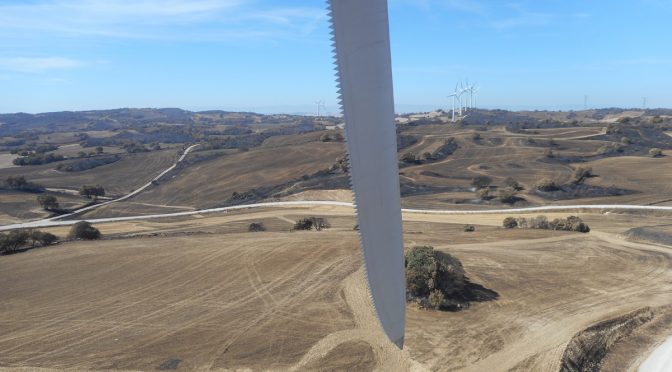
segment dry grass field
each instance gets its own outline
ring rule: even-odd
[[[121,160],[114,163],[101,166],[88,170],[77,172],[65,172],[56,170],[57,163],[0,169],[0,180],[12,176],[23,176],[28,180],[50,188],[79,189],[82,185],[101,184],[110,195],[122,195],[128,193],[134,189],[143,185],[174,163],[179,158],[179,151],[175,149],[164,150],[124,155]]]
[[[577,214],[591,227],[590,233],[501,228],[505,214],[403,214],[405,248],[428,244],[461,260],[469,280],[499,294],[496,300],[475,303],[460,312],[435,312],[408,305],[405,349],[401,352],[389,343],[377,324],[366,289],[352,208],[332,206],[263,208],[98,224],[105,238],[97,242],[71,241],[0,257],[0,370],[177,370],[508,371],[555,371],[583,356],[604,350],[603,371],[633,371],[654,346],[669,335],[672,324],[672,216],[668,213],[619,213],[612,210]],[[672,145],[669,118],[641,111],[591,110],[580,112],[503,112],[480,110],[469,114],[481,121],[455,124],[420,116],[397,128],[409,145],[399,151],[404,208],[471,210],[545,205],[607,204],[672,205]],[[165,177],[129,199],[97,208],[76,217],[85,219],[180,212],[232,204],[282,200],[352,200],[341,169],[325,172],[345,153],[344,142],[321,142],[336,131],[312,130],[306,119],[212,112],[194,115],[201,123],[188,128],[213,131],[193,140],[201,145]],[[0,154],[0,181],[18,175],[51,189],[63,208],[73,208],[88,200],[70,193],[86,184],[101,184],[112,197],[124,196],[176,163],[183,139],[158,151],[123,155],[120,161],[79,172],[56,171],[57,163],[9,168],[14,155]],[[36,195],[0,185],[0,225],[45,218],[48,214],[37,205]],[[521,184],[515,204],[476,195],[472,182],[479,175],[493,180],[489,190],[496,196],[509,176]],[[38,140],[60,145],[59,153],[72,156],[82,149],[75,131],[41,133]],[[607,350],[600,349],[596,338],[617,339],[613,329],[594,333],[604,324],[646,319]],[[326,217],[332,225],[326,231],[290,232],[295,220],[311,216]],[[297,134],[258,136],[288,123],[302,123],[308,132],[280,131]],[[457,146],[452,155],[422,158],[441,148],[450,137]],[[562,190],[539,192],[534,186],[541,178],[554,179]],[[232,137],[236,145],[217,143],[231,127],[252,130]],[[593,175],[573,184],[571,175],[579,167],[591,167]],[[247,232],[250,222],[262,222],[268,231],[257,233]],[[87,131],[90,136],[99,138],[115,136],[120,131]],[[68,236],[69,226],[44,229],[61,237]],[[663,147],[663,157],[649,157],[650,147]],[[110,153],[124,151],[122,142],[104,150]],[[136,134],[147,128],[132,125],[124,129]],[[402,161],[407,152],[419,156],[419,160]],[[549,220],[571,214],[544,213]],[[463,231],[466,224],[475,225],[475,232]],[[513,217],[538,215],[516,213]]]
[[[255,210],[177,218],[109,223],[98,226],[108,239],[98,242],[70,242],[0,258],[0,330],[0,367],[19,370],[37,368],[143,370],[176,368],[180,370],[377,370],[557,371],[566,346],[575,334],[596,323],[649,306],[656,314],[645,330],[618,344],[620,360],[610,354],[607,363],[636,363],[672,325],[672,253],[669,247],[625,240],[622,234],[632,227],[672,224],[672,217],[623,214],[581,214],[592,230],[589,234],[500,228],[502,215],[444,215],[404,214],[405,246],[430,245],[459,257],[472,281],[500,294],[495,301],[476,303],[462,312],[433,312],[408,306],[406,346],[402,353],[389,344],[378,329],[364,284],[352,210],[336,206]],[[323,232],[288,232],[294,220],[307,215],[325,216],[333,227]],[[249,222],[262,221],[269,231],[261,233],[246,233]],[[476,225],[476,232],[463,232],[466,222]],[[63,237],[68,231],[63,227],[49,230]]]
[[[204,208],[223,203],[235,192],[242,193],[260,187],[282,184],[327,168],[344,152],[343,143],[310,142],[300,146],[287,145],[281,148],[262,147],[258,149],[223,156],[197,163],[176,174],[174,178],[161,183],[132,199],[132,201],[161,205],[190,206],[200,208]]]

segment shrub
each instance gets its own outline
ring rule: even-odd
[[[103,187],[99,185],[91,186],[87,185],[83,185],[80,190],[79,193],[80,195],[85,196],[89,198],[93,197],[96,198],[99,196],[103,196],[105,195],[105,191]]]
[[[440,290],[436,289],[431,291],[428,297],[428,301],[429,305],[432,309],[439,310],[443,304],[445,300],[445,296],[444,295]]]
[[[503,221],[503,227],[509,229],[515,228],[519,226],[518,225],[516,218],[512,217],[506,217]]]
[[[27,185],[28,183],[25,178],[26,177],[20,176],[15,177],[9,176],[11,177],[6,178],[5,183],[8,188],[13,189],[21,189]]]
[[[66,158],[62,155],[50,153],[49,154],[39,153],[35,153],[33,154],[27,154],[27,156],[20,157],[13,160],[13,164],[20,166],[37,165],[46,164],[63,160]]]
[[[570,216],[565,219],[561,219],[557,218],[549,222],[545,216],[541,215],[541,216],[534,217],[527,220],[521,217],[517,218],[509,217],[505,218],[503,222],[503,227],[508,228],[521,228],[544,229],[581,232],[582,233],[586,233],[590,231],[589,226],[582,221],[578,216]]]
[[[420,161],[413,152],[407,152],[401,157],[402,162],[409,163],[409,164],[414,163],[419,163]]]
[[[40,185],[27,181],[24,176],[10,176],[5,179],[5,186],[9,189],[21,191],[32,192],[39,192],[44,191],[44,187]]]
[[[465,225],[463,229],[464,229],[464,232],[471,232],[475,231],[475,226],[473,225]]]
[[[320,231],[323,229],[330,228],[331,226],[329,222],[324,218],[320,217],[311,217],[312,225],[315,230]]]
[[[597,149],[597,154],[600,155],[608,155],[622,152],[624,151],[624,147],[622,144],[618,143],[609,143],[611,144],[606,144]]]
[[[336,162],[329,168],[329,172],[332,173],[348,173],[349,169],[348,168],[348,160],[347,155],[337,158]]]
[[[27,243],[28,239],[30,238],[30,234],[24,230],[12,230],[6,234],[0,234],[0,254],[14,253]]]
[[[590,231],[590,229],[587,224],[584,223],[581,218],[580,218],[576,216],[570,216],[566,218],[566,230],[571,231],[575,231],[579,232],[586,233]]]
[[[516,188],[510,187],[506,187],[498,190],[497,197],[502,203],[508,203],[510,204],[515,203],[518,198],[517,196],[518,192]]]
[[[504,180],[504,184],[509,187],[513,188],[516,190],[521,190],[522,188],[522,187],[519,182],[512,178],[513,177],[508,177]]]
[[[464,299],[462,293],[468,283],[461,263],[454,257],[446,253],[436,251],[430,246],[416,246],[408,251],[405,255],[405,271],[407,283],[407,300],[417,300],[424,307],[435,309],[447,308],[452,304]]]
[[[559,188],[555,181],[551,179],[547,178],[543,178],[535,183],[534,188],[540,191],[555,191],[559,189]]]
[[[661,149],[659,148],[651,148],[649,151],[649,155],[652,157],[662,157],[663,155],[663,153]]]
[[[578,166],[574,171],[572,175],[571,182],[571,183],[576,184],[580,184],[584,182],[586,178],[593,176],[592,169],[591,167]]]
[[[555,156],[551,148],[544,150],[544,156],[548,158],[554,158]]]
[[[490,199],[490,190],[487,188],[482,188],[477,190],[476,191],[476,195],[478,199],[482,200],[486,200]]]
[[[331,227],[329,223],[325,218],[319,217],[310,217],[308,218],[299,219],[294,225],[293,230],[308,230],[315,229],[316,231],[320,231],[323,229]]]
[[[473,141],[477,141],[481,139],[481,135],[477,132],[473,132],[470,136]]]
[[[33,249],[38,243],[41,246],[47,246],[52,244],[58,240],[57,236],[48,232],[44,232],[37,230],[35,230],[30,233],[30,240],[32,241],[32,245]]]
[[[71,239],[94,240],[100,239],[101,235],[100,231],[94,227],[87,221],[80,221],[75,224],[71,229],[68,236]]]
[[[59,208],[59,204],[56,197],[52,195],[40,195],[36,198],[38,203],[43,209],[48,210],[52,210],[57,209]]]
[[[480,175],[475,177],[472,179],[471,185],[477,189],[481,189],[490,186],[492,182],[492,178],[489,177],[484,175]]]
[[[546,217],[542,215],[540,216],[534,217],[530,219],[528,223],[528,227],[534,229],[549,229],[550,226],[548,221]]]
[[[427,246],[416,246],[406,253],[405,259],[407,286],[407,293],[416,297],[424,297],[428,296],[430,291],[429,282],[433,275],[437,269],[436,259],[434,257],[433,247]]]
[[[622,137],[620,141],[620,143],[624,145],[628,145],[632,143],[632,140],[628,137]]]
[[[261,232],[266,231],[266,229],[263,223],[261,222],[252,222],[248,227],[248,231],[251,232]]]

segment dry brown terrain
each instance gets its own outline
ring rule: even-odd
[[[458,370],[491,371],[520,370],[557,371],[563,351],[574,334],[594,324],[648,306],[662,314],[650,326],[661,334],[672,327],[672,252],[669,247],[625,240],[620,234],[633,227],[672,224],[670,216],[641,216],[626,214],[581,214],[592,230],[589,234],[499,228],[503,215],[466,215],[444,216],[405,214],[405,246],[428,244],[457,256],[462,262],[471,280],[499,293],[499,300],[475,304],[458,313],[425,311],[409,306],[405,351],[401,352],[386,342],[374,319],[362,275],[352,210],[339,207],[314,207],[258,210],[146,221],[132,221],[98,225],[109,239],[98,242],[70,242],[0,258],[0,330],[0,366],[11,369],[46,368],[143,370],[173,367],[183,370],[251,369],[256,370]],[[659,339],[636,333],[637,341],[619,343],[619,352],[629,362],[641,357]],[[294,220],[307,215],[326,216],[334,227],[324,232],[288,232]],[[262,233],[246,233],[250,221],[263,221],[269,231]],[[463,232],[464,223],[476,224],[476,232]],[[52,228],[61,237],[68,228]]]

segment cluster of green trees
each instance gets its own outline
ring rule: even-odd
[[[517,181],[510,177],[505,178],[504,187],[498,187],[495,193],[492,189],[491,186],[493,179],[484,175],[480,175],[472,179],[471,185],[474,187],[477,198],[481,200],[487,200],[496,199],[503,203],[512,204],[522,199],[518,197],[519,191],[523,189],[521,185]]]
[[[564,186],[570,187],[583,184],[587,179],[591,177],[595,177],[592,168],[587,166],[579,166],[575,168],[569,180],[569,181],[563,183],[554,179],[550,178],[544,178],[540,179],[535,183],[534,188],[539,191],[547,192],[551,192],[560,190]]]
[[[304,218],[297,220],[292,230],[313,230],[320,231],[324,229],[330,228],[331,226],[327,219],[320,217],[307,217],[309,218]]]
[[[53,234],[36,230],[29,230],[19,229],[17,230],[12,230],[7,233],[0,233],[0,255],[14,253],[23,249],[30,248],[34,248],[38,246],[47,246],[52,244],[58,240],[58,237]]]
[[[29,145],[21,148],[16,148],[11,150],[11,154],[17,154],[21,156],[28,156],[36,153],[39,154],[43,154],[47,152],[57,150],[58,146],[51,144],[39,144],[33,143]]]
[[[12,190],[30,192],[40,192],[44,191],[44,187],[38,184],[27,181],[24,176],[11,176],[6,178],[4,182],[5,188]]]
[[[549,221],[545,216],[541,215],[542,216],[533,217],[528,219],[521,217],[516,218],[512,217],[506,217],[503,221],[503,227],[508,229],[517,228],[543,229],[569,231],[574,231],[584,233],[590,232],[589,226],[579,217],[573,215],[563,219],[559,218]]]
[[[52,245],[60,239],[52,233],[31,229],[17,229],[4,233],[0,233],[0,255],[12,254],[23,250]],[[67,239],[93,240],[100,239],[102,236],[99,230],[86,221],[81,221],[72,226]]]
[[[13,164],[18,166],[37,165],[46,164],[63,160],[66,158],[59,154],[55,154],[51,153],[47,154],[41,153],[35,153],[30,155],[22,157],[17,158],[13,160]]]
[[[104,165],[110,164],[115,162],[121,159],[120,155],[116,155],[104,156],[100,156],[91,158],[87,158],[69,163],[70,164],[59,164],[56,169],[61,171],[70,172],[77,172],[95,168]]]
[[[101,238],[102,236],[101,232],[90,223],[87,221],[80,221],[73,225],[69,233],[68,237],[69,239],[92,240],[96,240]]]
[[[88,198],[92,198],[93,197],[94,199],[101,196],[105,196],[105,191],[103,187],[99,185],[83,185],[80,190],[79,194]]]
[[[405,255],[406,296],[408,301],[415,301],[425,308],[439,310],[451,307],[455,304],[456,294],[464,289],[467,283],[463,267],[459,260],[447,253],[436,251],[430,246],[416,246],[409,250]]]
[[[59,203],[56,197],[52,195],[40,195],[36,198],[38,203],[44,210],[51,211],[59,209],[60,207]]]
[[[438,148],[432,152],[425,152],[421,155],[417,155],[412,152],[407,152],[402,155],[400,159],[402,163],[407,164],[420,164],[442,160],[455,152],[459,148],[458,144],[453,137],[449,137],[451,138],[446,139],[442,145]]]

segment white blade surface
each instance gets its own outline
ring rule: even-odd
[[[352,187],[355,197],[362,249],[371,297],[380,322],[389,339],[401,348],[403,344],[405,323],[405,280],[398,167],[388,23],[387,0],[330,0],[331,15],[341,103],[344,117]]]

